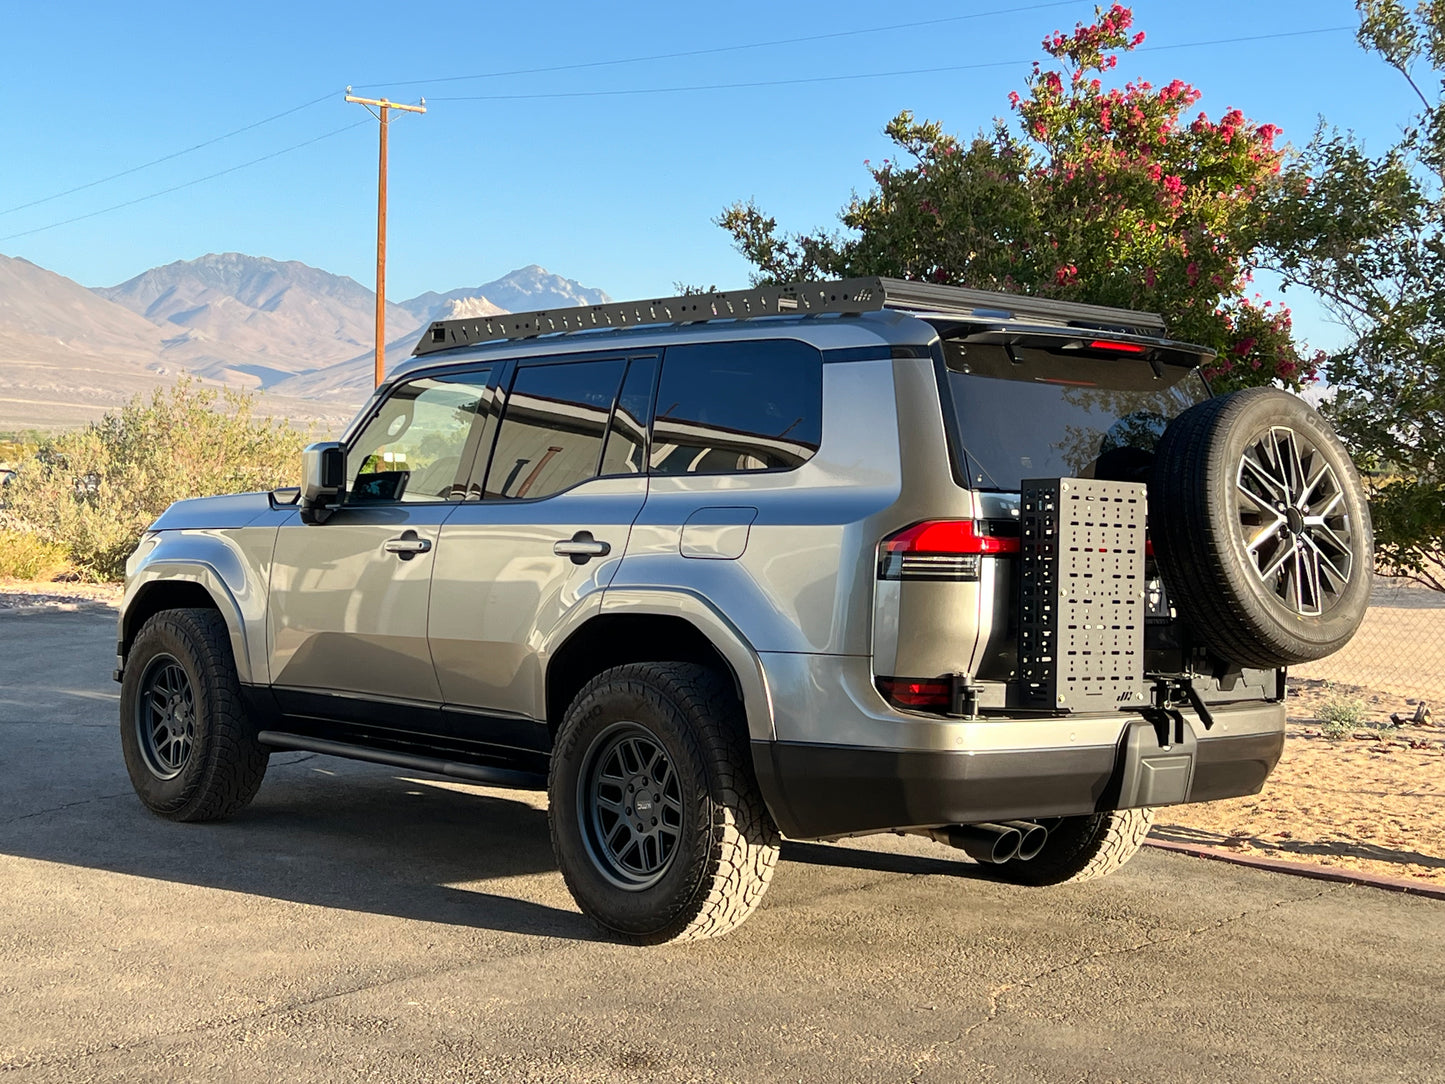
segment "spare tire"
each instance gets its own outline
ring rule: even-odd
[[[1178,613],[1205,646],[1225,660],[1249,667],[1270,668],[1316,660],[1341,649],[1355,633],[1369,603],[1373,566],[1373,543],[1368,508],[1359,477],[1344,447],[1325,420],[1301,398],[1274,388],[1251,388],[1211,399],[1187,410],[1172,422],[1158,444],[1149,480],[1149,527],[1164,585]]]

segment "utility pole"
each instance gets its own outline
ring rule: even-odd
[[[349,86],[344,101],[365,106],[380,121],[377,236],[376,304],[375,317],[375,385],[381,384],[384,374],[385,328],[385,280],[387,213],[387,178],[389,111],[393,109],[413,113],[425,114],[425,98],[416,106],[389,102],[387,98],[369,99],[353,96]]]

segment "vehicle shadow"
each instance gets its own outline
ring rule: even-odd
[[[252,805],[226,822],[181,825],[149,814],[126,787],[0,823],[0,851],[21,857],[327,907],[458,926],[578,940],[598,940],[601,936],[579,912],[521,898],[512,884],[499,894],[485,891],[484,882],[555,871],[545,812],[519,798],[327,758],[306,756],[274,767]]]

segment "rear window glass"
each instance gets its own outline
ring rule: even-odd
[[[798,341],[774,341],[695,344],[666,349],[653,423],[650,470],[655,474],[709,474],[792,469],[813,456],[820,443],[822,406],[822,355],[814,348]]]
[[[1158,374],[1146,359],[1067,356],[1041,350],[946,342],[945,414],[969,484],[975,488],[1017,491],[1023,478],[1080,477],[1142,482],[1152,460],[1152,453],[1168,422],[1188,407],[1208,397],[1207,389],[1198,374],[1181,366],[1162,365]]]

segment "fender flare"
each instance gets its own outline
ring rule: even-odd
[[[256,600],[257,591],[246,589],[241,561],[227,548],[214,540],[192,539],[186,540],[189,546],[207,550],[218,547],[222,554],[206,553],[169,554],[164,540],[144,556],[128,580],[120,614],[120,640],[123,645],[132,640],[138,629],[132,627],[131,611],[136,602],[161,584],[186,583],[198,585],[209,595],[227,626],[238,676],[242,684],[257,684],[252,652],[247,639],[246,602]],[[232,581],[236,582],[239,590],[233,588]]]
[[[772,700],[761,658],[742,631],[702,594],[685,588],[627,586],[607,589],[604,593],[600,613],[604,616],[630,614],[674,617],[686,620],[700,631],[729,665],[737,681],[748,722],[751,741],[772,741],[775,736]]]

